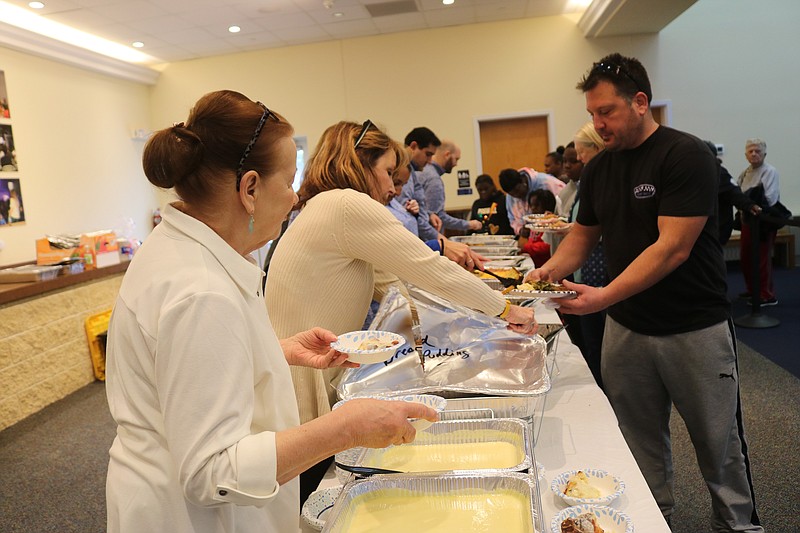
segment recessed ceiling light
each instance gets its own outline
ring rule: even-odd
[[[239,26],[233,25],[229,27],[228,30],[231,33],[237,33],[241,31],[241,29]]]
[[[456,0],[442,0],[442,3],[445,5],[450,5],[454,4],[454,1]]]
[[[33,9],[41,9],[45,7],[45,4],[41,2],[36,1],[32,1],[27,5]]]
[[[132,46],[136,48],[142,48],[144,47],[144,43],[140,41],[136,41],[132,43]]]
[[[344,13],[340,12],[335,12],[334,11],[333,16],[338,18],[344,16]]]

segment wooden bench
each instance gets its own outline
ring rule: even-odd
[[[776,236],[775,244],[773,252],[773,264],[790,268],[795,268],[795,235],[784,227],[779,230]],[[739,260],[740,240],[740,232],[734,232],[731,236],[730,240],[724,246],[725,257],[726,261]]]

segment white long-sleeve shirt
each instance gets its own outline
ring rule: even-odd
[[[289,369],[268,317],[261,289],[263,272],[259,266],[241,256],[206,225],[168,205],[161,222],[138,251],[125,275],[110,323],[107,366],[107,394],[112,416],[118,424],[117,436],[111,448],[107,482],[108,532],[238,532],[297,531],[299,511],[299,485],[296,479],[278,488],[275,432],[300,424]]]

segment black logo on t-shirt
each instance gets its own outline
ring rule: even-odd
[[[640,184],[633,189],[634,197],[637,199],[643,199],[650,198],[655,196],[656,190],[654,185],[650,184]]]

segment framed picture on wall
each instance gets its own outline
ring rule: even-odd
[[[7,124],[0,124],[0,172],[14,172],[18,170],[16,156],[16,152],[11,125]]]
[[[0,227],[23,223],[25,222],[25,217],[20,180],[16,178],[14,179],[0,179]]]
[[[10,110],[8,100],[8,95],[7,91],[4,71],[0,70],[0,119],[11,119]]]

